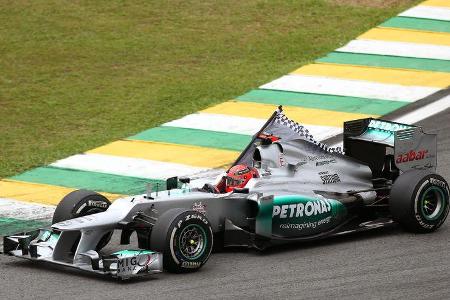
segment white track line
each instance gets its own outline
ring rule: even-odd
[[[32,220],[47,219],[51,219],[55,208],[55,206],[51,206],[42,204],[41,205],[37,204],[26,203],[18,201],[11,199],[0,198],[0,217],[9,218],[13,218],[23,220]]]
[[[196,129],[217,131],[247,135],[253,135],[263,126],[266,120],[255,118],[251,118],[218,114],[202,113],[194,113],[173,121],[163,124],[163,126],[167,126]]]
[[[180,164],[157,161],[142,159],[100,154],[78,154],[52,163],[51,166],[88,171],[112,174],[126,176],[154,179],[165,179],[174,176],[185,176],[202,172],[208,170],[208,168],[199,168]]]
[[[439,7],[420,5],[415,7],[414,7],[407,10],[399,14],[399,16],[408,17],[422,18],[439,20],[450,21],[450,9],[443,7]]]
[[[173,121],[163,124],[163,126],[169,126],[198,129],[241,134],[252,135],[259,131],[267,120],[261,119],[219,114],[201,113],[195,113]],[[295,120],[305,126],[315,138],[319,140],[327,138],[333,135],[337,132],[340,132],[341,129],[337,127],[313,125],[302,123],[302,120]],[[288,110],[284,112],[289,118],[289,112]]]
[[[186,165],[150,160],[109,155],[88,153],[75,155],[54,162],[50,166],[56,167],[127,176],[154,179],[164,179],[174,176],[186,176],[197,178],[205,175],[209,177],[209,173],[216,175],[224,170],[218,171],[214,169],[193,167]],[[226,115],[202,113],[195,113],[174,121],[164,124],[164,126],[175,126],[185,128],[190,128],[228,132],[252,135],[259,131],[266,121],[262,119],[248,118]],[[341,128],[335,127],[311,125],[306,125],[311,134],[318,140],[322,140],[332,136],[341,132]]]
[[[432,116],[449,108],[450,108],[450,95],[426,105],[393,120],[396,122],[409,124],[413,124]]]
[[[440,90],[439,88],[412,86],[405,86],[394,84],[387,84],[368,81],[342,79],[317,76],[293,75],[287,75],[259,87],[265,89],[300,92],[324,94],[370,98],[385,100],[391,100],[412,102],[425,97]]]
[[[383,55],[398,56],[418,58],[450,60],[450,47],[446,46],[442,46],[425,44],[421,44],[402,42],[396,42],[373,40],[353,40],[346,45],[334,51],[343,52],[358,53]]]

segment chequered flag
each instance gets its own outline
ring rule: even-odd
[[[274,120],[277,124],[284,126],[289,128],[301,136],[304,137],[311,142],[318,146],[322,149],[329,152],[334,153],[339,153],[343,154],[341,147],[328,147],[327,145],[316,140],[314,138],[305,127],[294,121],[286,117],[282,112],[281,107],[280,107],[276,116]]]

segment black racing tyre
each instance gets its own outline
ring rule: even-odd
[[[393,219],[408,231],[423,233],[432,232],[441,226],[446,219],[449,211],[449,197],[450,193],[448,184],[442,176],[427,171],[419,170],[412,170],[401,174],[393,184],[390,194],[390,209]]]
[[[76,190],[66,195],[58,204],[53,215],[52,224],[83,216],[89,215],[105,211],[112,203],[104,196],[93,191],[81,189],[82,190]],[[105,246],[109,241],[112,235],[111,231],[102,237],[95,250],[99,250]]]
[[[68,194],[60,201],[55,210],[53,217],[52,224],[75,218],[83,216],[101,212],[106,211],[111,204],[109,200],[102,195],[92,191],[82,189],[74,191]]]
[[[195,271],[201,268],[207,261],[211,253],[213,246],[213,235],[211,226],[207,218],[201,213],[195,211],[179,208],[169,210],[159,217],[151,232],[150,241],[150,249],[156,251],[163,253],[163,266],[167,271],[177,273],[182,273]]]

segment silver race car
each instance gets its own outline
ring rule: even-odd
[[[72,267],[91,272],[108,275],[122,279],[161,272],[165,270],[172,272],[188,272],[200,269],[209,258],[213,247],[230,246],[250,247],[262,250],[272,245],[311,240],[387,226],[395,223],[412,232],[431,232],[443,225],[449,210],[449,188],[445,179],[435,173],[437,163],[436,135],[425,134],[420,127],[375,119],[362,119],[344,123],[344,153],[338,149],[332,149],[314,140],[304,127],[286,117],[280,107],[263,126],[227,173],[197,188],[189,178],[168,178],[166,191],[150,190],[145,194],[119,199],[112,203],[100,194],[85,190],[74,191],[62,199],[55,211],[51,228],[4,237],[4,253],[26,259]],[[107,251],[111,246],[104,248],[109,242],[114,231],[120,233],[120,244],[129,245],[132,232],[137,234],[138,249]]]

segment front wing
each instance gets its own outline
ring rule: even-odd
[[[38,230],[18,235],[4,236],[4,254],[35,261],[49,263],[79,269],[85,271],[102,275],[107,275],[121,279],[125,279],[163,272],[162,253],[146,250],[124,250],[115,252],[108,255],[101,255],[93,249],[79,255],[89,258],[88,260],[61,260],[55,259],[53,255],[54,249],[59,238],[59,234],[53,232],[45,229]]]

